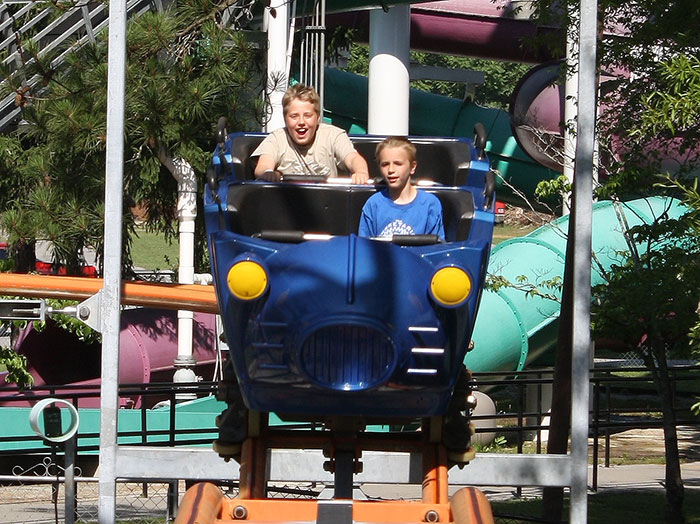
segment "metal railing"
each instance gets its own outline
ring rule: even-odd
[[[55,67],[61,63],[70,50],[87,42],[95,40],[95,35],[108,26],[108,11],[106,2],[77,2],[75,6],[64,10],[60,15],[44,1],[29,1],[21,3],[5,2],[0,5],[0,53],[6,54],[1,64],[11,73],[35,60],[24,51],[22,42],[29,37],[38,50],[40,58],[54,52],[58,52],[50,66]],[[13,91],[0,101],[0,132],[6,129],[16,118],[22,109],[16,102],[17,91]],[[163,0],[128,0],[127,5],[128,16],[139,15],[151,9],[163,10]],[[31,78],[22,79],[22,86],[34,87],[40,80],[40,76],[36,75]],[[0,93],[9,83],[5,78],[0,84]]]
[[[609,467],[611,463],[611,439],[614,434],[637,429],[663,429],[662,407],[649,372],[645,367],[595,367],[591,370],[590,385],[592,393],[589,414],[592,463],[594,464],[591,489],[597,491],[598,469],[602,455],[602,466]],[[536,454],[543,453],[544,432],[549,431],[546,397],[551,394],[553,370],[549,369],[523,371],[507,375],[500,373],[474,373],[474,379],[479,389],[488,393],[506,392],[510,404],[500,401],[501,409],[494,415],[473,416],[474,422],[496,420],[496,432],[515,444],[517,453],[524,453],[524,443],[534,441]],[[700,431],[700,418],[692,414],[690,407],[700,396],[700,375],[700,366],[696,365],[669,366],[677,427],[697,427]],[[476,428],[476,433],[486,433],[495,431],[489,427]]]
[[[590,382],[592,390],[590,416],[591,451],[594,465],[593,490],[597,487],[597,469],[602,456],[602,465],[608,467],[611,461],[611,437],[616,433],[636,429],[663,428],[663,421],[660,403],[645,368],[625,368],[592,369]],[[474,373],[475,386],[496,400],[497,412],[492,415],[474,415],[473,422],[491,422],[484,427],[477,427],[476,433],[494,432],[515,446],[517,453],[523,453],[527,442],[535,442],[526,451],[543,454],[544,432],[548,431],[548,398],[552,385],[552,369],[545,369],[506,375],[502,373]],[[178,397],[184,391],[197,397],[213,395],[216,389],[215,382],[201,382],[185,385],[172,383],[126,384],[119,386],[120,398],[139,398],[140,408],[119,411],[138,411],[140,416],[139,426],[118,433],[119,441],[150,446],[208,446],[217,436],[214,417],[209,421],[199,420],[197,427],[187,427],[179,417],[187,417],[176,409]],[[700,419],[691,413],[690,408],[700,393],[694,385],[700,383],[700,366],[675,366],[670,368],[674,390],[674,407],[678,426],[700,427]],[[84,399],[100,397],[98,386],[40,386],[24,393],[10,387],[0,388],[0,401],[6,406],[17,406],[51,397],[67,400],[78,406]],[[0,437],[0,464],[8,465],[13,457],[24,455],[46,455],[52,452],[38,435],[23,435],[15,437]],[[94,454],[97,450],[98,430],[78,430],[77,455]],[[160,402],[167,411],[167,424],[149,427],[149,408]],[[12,445],[16,446],[22,442],[22,449],[7,449]]]

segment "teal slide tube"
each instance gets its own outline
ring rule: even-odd
[[[524,291],[505,286],[496,292],[484,290],[472,338],[475,347],[465,357],[465,365],[473,371],[518,371],[545,354],[551,354],[555,346],[560,308],[559,301],[535,296],[527,297]],[[507,240],[493,247],[489,261],[489,273],[503,276],[514,284],[521,274],[531,283],[563,276],[569,216],[565,216],[537,229],[527,236]],[[619,253],[628,250],[612,201],[602,201],[593,205],[592,250],[602,268],[607,271],[612,264],[622,262]],[[678,200],[661,197],[652,197],[625,202],[621,207],[630,226],[647,223],[667,211],[669,218],[677,218],[685,212],[685,208]],[[603,278],[594,265],[591,274],[591,285],[602,283]]]

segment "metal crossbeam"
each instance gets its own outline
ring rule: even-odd
[[[117,469],[120,478],[156,480],[178,479],[195,480],[239,480],[239,465],[234,462],[224,462],[212,449],[187,447],[169,448],[158,448],[142,446],[119,446],[116,455]],[[561,487],[570,486],[572,481],[572,462],[570,456],[550,455],[540,455],[482,454],[461,469],[454,467],[449,472],[450,483],[457,485],[486,486],[534,486]],[[363,470],[354,476],[353,481],[358,484],[420,484],[423,480],[421,458],[417,453],[394,453],[365,451],[362,456]],[[333,483],[334,475],[322,469],[326,459],[320,450],[275,450],[271,452],[269,480],[273,482],[310,482]]]

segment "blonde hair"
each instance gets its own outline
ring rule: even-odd
[[[283,96],[282,100],[283,114],[286,115],[289,104],[296,99],[306,102],[312,103],[316,113],[320,116],[321,112],[320,97],[313,87],[298,83],[288,88]]]
[[[378,144],[375,151],[375,158],[378,163],[380,154],[385,148],[401,148],[406,152],[409,162],[416,162],[416,148],[407,138],[395,136],[393,137],[388,137]]]

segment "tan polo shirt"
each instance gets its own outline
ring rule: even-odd
[[[264,154],[274,158],[276,169],[283,174],[293,175],[321,175],[329,177],[337,177],[340,166],[341,172],[348,173],[344,163],[344,158],[355,150],[346,132],[342,129],[327,123],[319,123],[314,141],[310,146],[305,148],[295,144],[289,136],[285,128],[278,129],[270,133],[253,152],[251,157],[257,157]]]

